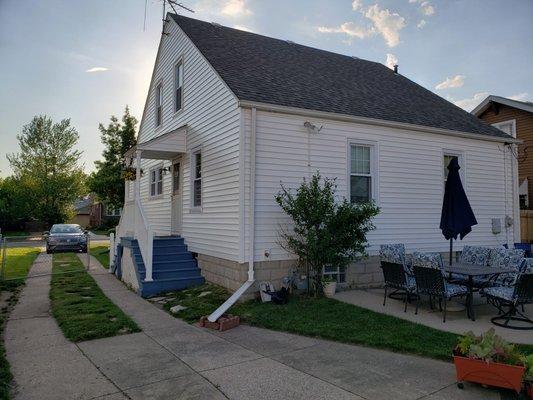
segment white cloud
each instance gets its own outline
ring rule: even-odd
[[[417,25],[417,28],[421,29],[422,28],[428,23],[423,19],[419,21]]]
[[[255,32],[251,29],[245,26],[241,25],[234,25],[233,28],[244,31],[249,32],[253,32],[251,33]]]
[[[220,12],[224,15],[234,17],[238,17],[252,14],[251,10],[247,8],[245,0],[228,0],[223,3],[224,4]]]
[[[359,10],[362,8],[362,1],[360,0],[353,0],[352,4],[352,8],[354,11],[358,11]]]
[[[424,14],[428,16],[430,16],[434,14],[435,13],[435,9],[434,8],[428,1],[425,1],[421,3],[421,9]]]
[[[399,31],[406,26],[405,19],[397,13],[392,13],[387,9],[380,9],[377,3],[367,9],[366,13],[364,15],[373,22],[374,27],[383,37],[389,47],[394,47],[400,43]]]
[[[352,22],[346,22],[337,27],[327,27],[321,26],[317,28],[319,32],[324,33],[343,33],[351,37],[356,37],[362,39],[374,34],[374,30],[371,28],[367,28],[359,26]]]
[[[409,0],[409,3],[417,3],[421,0]]]
[[[525,101],[529,98],[529,94],[526,92],[522,92],[524,93],[520,93],[513,95],[507,97],[510,99],[520,101]]]
[[[395,65],[398,65],[398,58],[394,55],[390,53],[387,53],[386,64],[388,68],[393,69]]]
[[[447,77],[444,81],[440,83],[435,86],[435,89],[440,90],[445,89],[462,87],[464,84],[465,76],[463,75],[457,75],[451,78]]]
[[[86,70],[87,73],[101,72],[108,71],[109,69],[105,67],[93,67],[91,68]]]
[[[460,100],[454,102],[454,104],[466,110],[466,111],[470,111],[474,109],[477,105],[481,103],[481,101],[485,99],[489,94],[488,92],[479,92],[481,93],[477,93],[471,98],[467,98]]]

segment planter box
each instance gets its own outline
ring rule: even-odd
[[[457,382],[467,381],[501,388],[505,388],[515,390],[519,394],[522,386],[522,379],[525,372],[525,367],[482,361],[459,356],[453,356],[454,362],[456,368]]]

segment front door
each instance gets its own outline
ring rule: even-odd
[[[173,234],[181,234],[182,224],[182,166],[182,161],[181,156],[173,161],[172,170],[172,190],[171,213],[171,228]]]

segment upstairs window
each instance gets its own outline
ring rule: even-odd
[[[499,129],[513,137],[516,137],[516,120],[509,120],[507,121],[503,121],[498,123],[492,124],[495,127]]]
[[[174,83],[175,87],[174,94],[174,111],[176,112],[182,110],[183,100],[183,62],[181,61],[175,65],[174,70]]]
[[[443,156],[444,180],[444,187],[445,187],[449,171],[448,168],[447,168],[450,162],[453,158],[457,158],[460,168],[460,176],[463,186],[465,186],[465,173],[463,163],[464,165],[463,159],[463,155],[459,152],[445,151]]]
[[[156,127],[160,126],[162,122],[162,110],[163,96],[162,83],[159,83],[156,88],[155,98],[156,104],[155,116],[156,120]]]
[[[162,194],[163,192],[163,167],[159,167],[154,169],[150,170],[150,196],[158,196]]]
[[[373,199],[374,172],[373,169],[373,145],[350,144],[350,201],[353,203],[362,203],[367,202]]]
[[[202,203],[202,157],[201,152],[197,152],[193,154],[193,169],[192,173],[193,179],[193,207],[201,207]]]

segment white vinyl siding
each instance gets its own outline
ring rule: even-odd
[[[279,229],[290,222],[273,199],[280,188],[280,181],[290,188],[296,188],[304,177],[308,178],[318,169],[323,177],[337,178],[338,196],[349,198],[348,174],[350,161],[346,143],[375,143],[377,184],[380,213],[375,219],[376,229],[368,234],[370,254],[376,254],[380,244],[403,242],[409,251],[446,251],[449,245],[443,237],[439,228],[443,195],[443,154],[446,149],[461,149],[463,160],[464,185],[478,223],[464,240],[456,243],[458,251],[465,244],[496,246],[514,240],[512,227],[497,235],[492,234],[491,218],[501,218],[503,227],[505,215],[513,216],[512,201],[511,156],[507,151],[505,167],[503,145],[499,143],[398,129],[321,119],[313,122],[324,127],[319,134],[309,135],[303,124],[308,119],[300,116],[262,111],[258,111],[256,134],[256,170],[255,239],[254,252],[256,261],[265,261],[264,249],[271,249],[269,261],[291,258],[279,245]],[[247,137],[245,154],[249,153],[249,133],[251,125],[251,110],[245,110],[245,122]],[[249,214],[249,191],[247,191],[245,216]],[[250,157],[246,157],[246,176],[249,176]],[[246,246],[246,257],[251,250]]]
[[[164,28],[169,34],[163,36],[152,80],[152,87],[159,82],[163,82],[163,97],[162,126],[156,129],[155,122],[155,102],[150,100],[146,103],[140,128],[139,142],[144,142],[186,125],[187,152],[182,154],[181,164],[182,182],[182,233],[190,251],[230,260],[239,261],[239,141],[240,111],[235,97],[171,18]],[[171,234],[171,224],[172,173],[163,176],[163,196],[149,200],[148,170],[161,164],[160,160],[142,160],[142,168],[146,172],[141,179],[141,198],[147,217],[157,234]],[[191,150],[202,147],[202,213],[193,212],[191,188]],[[183,59],[183,84],[182,88],[183,106],[180,112],[174,112],[174,85],[165,83],[173,83],[176,61]],[[162,162],[164,167],[171,167],[171,160]]]

